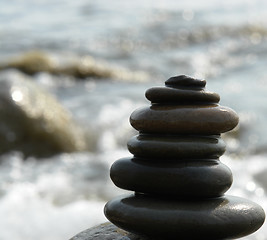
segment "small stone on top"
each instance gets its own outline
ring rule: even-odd
[[[204,88],[206,84],[206,80],[198,79],[193,78],[185,75],[181,75],[173,77],[172,77],[165,81],[165,85],[168,87],[179,88],[195,88],[200,89]]]

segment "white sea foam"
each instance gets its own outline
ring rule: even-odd
[[[88,200],[77,200],[62,206],[55,205],[51,200],[43,197],[38,192],[34,183],[21,183],[14,186],[10,187],[8,193],[0,199],[0,213],[2,217],[0,221],[2,228],[0,235],[0,239],[12,239],[16,240],[27,239],[53,240],[68,239],[76,233],[81,231],[89,227],[105,221],[103,211],[104,201]]]
[[[94,155],[89,153],[63,154],[57,156],[52,159],[44,159],[40,162],[35,159],[29,159],[25,162],[20,154],[16,153],[8,154],[2,157],[0,169],[1,182],[0,215],[3,216],[0,221],[2,228],[0,235],[0,239],[11,239],[15,240],[28,239],[37,239],[50,240],[68,239],[80,231],[105,221],[103,210],[104,205],[107,200],[122,192],[113,186],[108,178],[109,172],[110,161],[104,161],[105,158],[121,157],[122,153],[116,153],[112,155],[109,152],[108,156]]]
[[[260,178],[263,172],[265,177],[267,170],[267,165],[266,158],[267,160],[267,155],[266,155],[247,156],[243,159],[232,159],[228,156],[222,156],[221,161],[223,162],[232,170],[234,179],[233,184],[227,194],[243,197],[255,202],[262,206],[266,213],[267,205],[267,183],[264,178]],[[265,222],[264,225],[255,233],[245,238],[245,239],[250,240],[267,240],[267,226]]]

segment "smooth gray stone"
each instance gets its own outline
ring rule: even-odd
[[[148,89],[145,94],[146,98],[152,102],[153,103],[174,103],[178,104],[193,103],[197,104],[210,103],[218,103],[220,100],[220,96],[216,93],[206,91],[202,90],[180,89],[173,88],[169,87],[153,87],[149,89]]]
[[[232,183],[232,174],[230,169],[225,165],[219,161],[215,160],[184,160],[173,162],[167,162],[166,158],[158,162],[148,161],[140,161],[140,159],[134,158],[122,158],[113,163],[110,172],[111,178],[115,185],[123,189],[144,193],[150,194],[175,196],[176,197],[215,197],[220,196],[228,190]]]
[[[119,227],[127,231],[142,235],[146,235],[151,237],[165,239],[177,239],[181,240],[206,239],[233,239],[243,237],[256,231],[263,224],[265,216],[263,209],[257,204],[242,198],[230,196],[225,196],[218,198],[198,200],[180,200],[154,198],[142,195],[132,195],[122,196],[112,200],[107,203],[104,211],[107,218],[113,223]]]
[[[226,146],[223,140],[218,136],[194,136],[176,135],[172,136],[145,134],[141,134],[133,137],[129,140],[127,145],[129,150],[133,155],[137,157],[149,158],[156,159],[154,158],[181,159],[181,158],[188,159],[213,158],[219,158],[225,151]]]
[[[148,238],[139,236],[138,235],[127,232],[108,222],[102,224],[86,230],[76,235],[72,238],[69,240],[153,240]]]
[[[238,117],[235,111],[229,108],[215,104],[205,105],[164,105],[156,104],[148,107],[139,108],[132,113],[130,117],[130,123],[135,129],[143,133],[179,134],[188,134],[211,135],[218,134],[232,130],[238,123]]]
[[[204,88],[206,84],[206,80],[202,79],[198,79],[190,77],[191,76],[183,75],[180,75],[172,77],[165,81],[165,85],[168,86],[170,86],[176,88],[199,88]]]

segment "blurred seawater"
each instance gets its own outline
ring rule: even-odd
[[[245,197],[260,203],[266,210],[267,204],[266,192],[267,188],[267,130],[266,126],[267,112],[267,75],[266,71],[267,59],[267,2],[262,0],[252,1],[214,1],[208,0],[194,1],[121,1],[117,0],[110,2],[106,0],[93,1],[79,0],[75,1],[53,0],[2,0],[0,11],[0,66],[20,55],[25,56],[30,51],[40,52],[53,61],[51,67],[65,69],[58,76],[44,68],[28,77],[56,96],[61,104],[68,109],[83,128],[94,133],[93,151],[65,153],[41,160],[35,157],[30,157],[24,162],[21,152],[11,152],[1,156],[0,171],[0,215],[4,216],[0,221],[2,227],[0,239],[56,239],[67,239],[84,229],[105,221],[102,211],[105,201],[122,192],[109,181],[109,166],[118,158],[129,155],[126,149],[126,141],[136,133],[129,125],[128,120],[131,112],[138,107],[149,103],[144,96],[145,89],[155,85],[161,85],[168,77],[180,74],[186,74],[207,79],[207,89],[219,93],[221,97],[221,104],[233,108],[240,117],[240,124],[234,132],[223,136],[228,148],[221,160],[233,170],[234,184],[228,193]],[[81,80],[69,67],[74,61],[76,69],[81,69],[85,63],[90,58],[94,63],[90,67],[113,73],[100,79],[90,75]],[[265,224],[260,231],[244,239],[267,239],[267,229]],[[9,78],[18,77],[17,70],[11,68]]]

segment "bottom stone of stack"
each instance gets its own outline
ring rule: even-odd
[[[242,198],[231,196],[225,196],[214,198],[193,200],[187,199],[177,199],[155,198],[151,196],[140,194],[131,194],[115,198],[107,203],[104,211],[107,218],[115,225],[127,231],[141,235],[148,236],[155,238],[170,239],[233,239],[242,237],[250,234],[256,231],[263,224],[265,216],[263,209],[258,205],[248,200]]]

